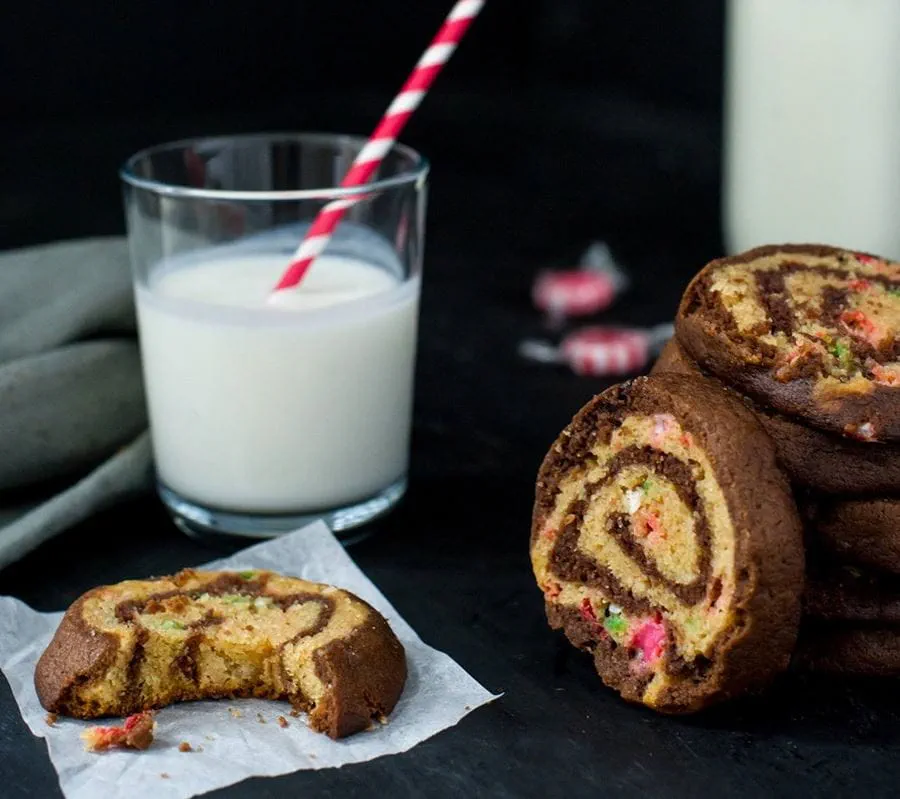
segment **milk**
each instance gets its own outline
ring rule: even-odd
[[[403,283],[391,272],[352,258],[322,255],[298,290],[282,293],[276,305],[267,300],[289,258],[285,254],[238,253],[155,269],[149,285],[136,288],[143,363],[157,469],[161,482],[185,498],[211,508],[250,513],[291,513],[330,509],[367,498],[404,476],[407,470],[419,288],[418,277]]]
[[[737,252],[762,243],[793,241],[831,243],[900,258],[900,2],[896,0],[730,0],[727,45],[724,221],[728,249]]]

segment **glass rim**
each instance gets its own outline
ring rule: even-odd
[[[274,131],[252,133],[191,137],[167,142],[142,149],[130,156],[119,169],[119,178],[130,186],[169,197],[233,201],[289,201],[338,199],[379,192],[424,180],[430,169],[430,162],[415,149],[396,141],[388,152],[400,154],[411,161],[412,166],[396,174],[353,187],[328,186],[308,189],[273,190],[237,190],[204,188],[178,185],[140,176],[135,171],[136,165],[142,160],[161,153],[185,148],[190,145],[261,140],[276,140],[325,144],[336,143],[362,148],[368,140],[361,136],[323,132],[281,132]]]

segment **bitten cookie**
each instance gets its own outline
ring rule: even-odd
[[[811,529],[817,540],[843,560],[894,573],[900,573],[900,498],[867,498],[847,499],[822,497],[806,506],[806,513],[811,519]]]
[[[814,427],[866,441],[900,441],[900,292],[900,265],[876,257],[817,245],[783,245],[758,248],[737,256],[713,261],[695,277],[684,294],[675,323],[679,342],[700,366],[761,403]]]
[[[792,481],[826,493],[845,494],[882,494],[900,492],[900,447],[885,444],[863,443],[800,424],[783,415],[761,407],[743,398],[774,440],[780,463]],[[650,374],[672,372],[706,378],[723,387],[722,383],[702,371],[674,338],[665,345]]]
[[[689,712],[762,685],[787,666],[797,636],[804,565],[801,526],[786,480],[776,464],[773,444],[750,412],[735,398],[698,380],[678,375],[662,375],[621,384],[596,397],[579,412],[550,449],[538,475],[531,541],[531,559],[551,627],[563,629],[573,644],[592,653],[599,676],[626,699],[665,712]]]
[[[40,702],[48,711],[85,719],[111,715],[122,716],[176,702],[221,697],[253,697],[289,700],[298,708],[309,712],[310,726],[336,739],[370,727],[371,721],[387,717],[399,699],[406,677],[405,651],[382,616],[355,595],[339,589],[263,571],[235,573],[185,570],[172,577],[121,583],[89,590],[70,607],[36,668],[35,685]]]

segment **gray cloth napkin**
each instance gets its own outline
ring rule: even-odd
[[[19,250],[0,255],[0,569],[8,565],[60,531],[125,498],[148,490],[152,483],[151,451],[146,429],[147,424],[126,243],[122,237],[89,239]]]

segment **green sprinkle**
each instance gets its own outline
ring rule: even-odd
[[[244,572],[239,572],[238,576],[244,580],[251,580],[255,578],[257,573],[254,571],[242,571]]]
[[[627,631],[628,623],[621,615],[615,615],[605,618],[603,625],[605,630],[613,636],[618,636],[622,635]]]
[[[900,288],[892,288],[887,291],[887,292],[890,296],[900,298]]]
[[[251,597],[245,595],[239,594],[228,594],[221,597],[224,602],[231,604],[244,603],[248,603],[251,601]]]
[[[854,365],[854,360],[851,348],[846,344],[838,340],[830,349],[831,354],[837,358],[840,366],[845,369],[849,369]]]
[[[644,480],[640,487],[644,493],[648,493],[651,489],[653,485],[652,481],[649,478]]]
[[[161,628],[167,630],[182,630],[187,629],[185,625],[177,620],[167,619],[162,622]]]

